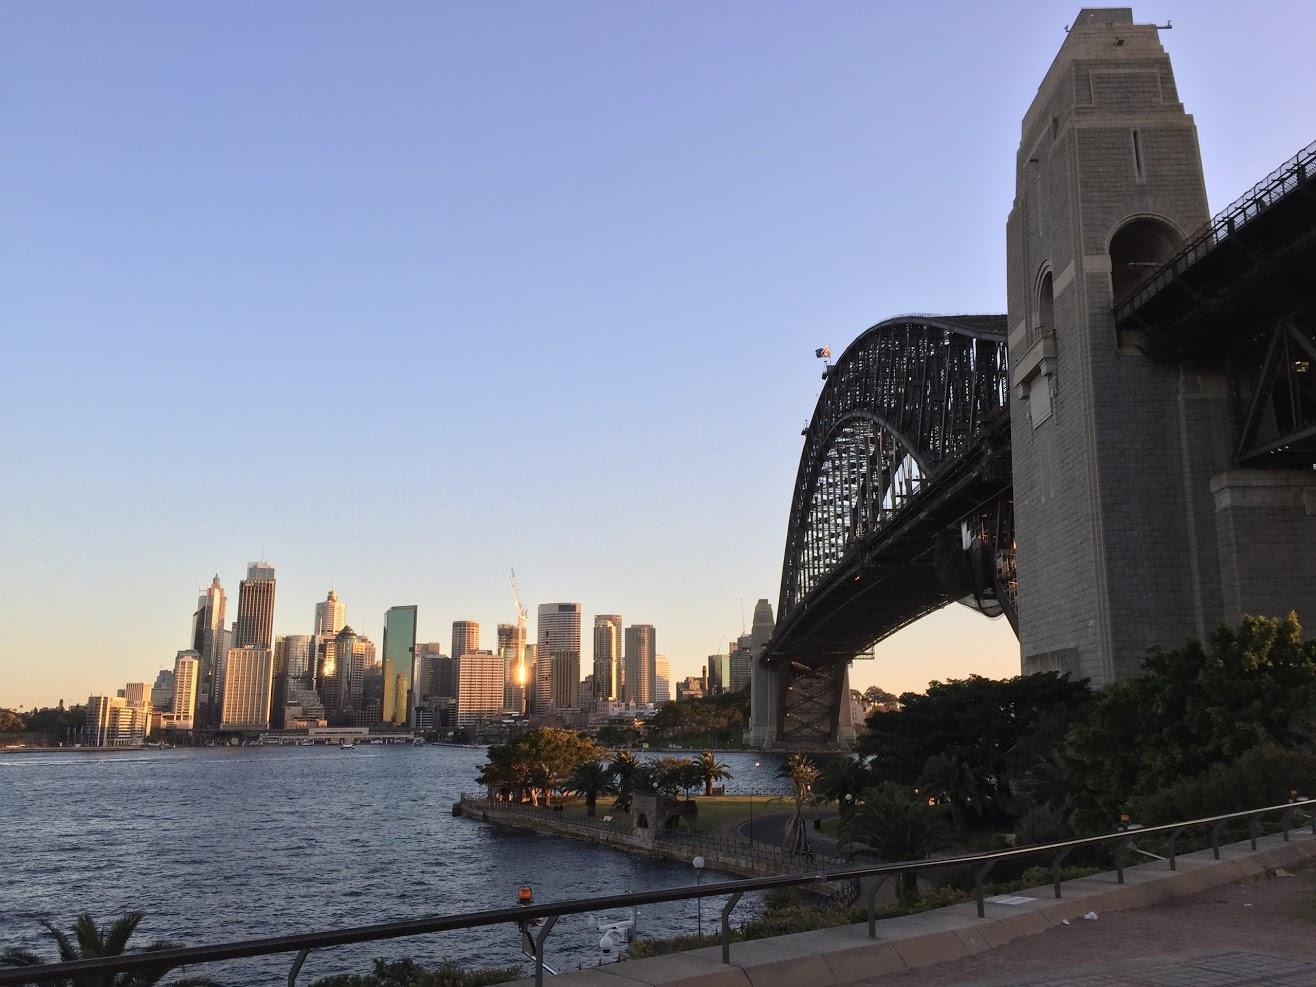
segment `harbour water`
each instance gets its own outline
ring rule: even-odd
[[[53,958],[53,947],[37,923],[46,918],[66,927],[83,910],[106,922],[131,909],[147,913],[135,944],[164,939],[188,946],[513,905],[517,887],[529,883],[538,902],[693,884],[693,870],[685,865],[635,856],[584,843],[509,831],[452,817],[451,806],[463,791],[473,792],[483,749],[430,746],[421,748],[366,746],[347,752],[331,747],[199,749],[121,753],[0,754],[0,874],[0,947],[27,946]],[[428,964],[447,959],[474,966],[526,964],[511,926],[343,947],[310,955],[298,983],[337,972],[367,972],[372,957],[413,957]],[[549,962],[570,969],[609,960],[583,917],[563,917],[549,939]],[[783,791],[772,756],[721,754],[734,774],[727,791]],[[206,968],[225,984],[285,983],[291,955]],[[695,932],[694,901],[647,907],[639,915],[641,935],[662,936]],[[750,915],[756,906],[748,897],[738,908]],[[716,906],[703,906],[706,931]]]

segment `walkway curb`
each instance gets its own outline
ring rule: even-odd
[[[1279,834],[1259,838],[1254,852],[1248,840],[1222,847],[1217,862],[1209,849],[1179,856],[1175,872],[1163,860],[1125,867],[1125,884],[1119,884],[1114,871],[1063,883],[1063,899],[1055,899],[1050,885],[1018,893],[1032,901],[1016,906],[987,902],[987,918],[978,919],[974,901],[878,922],[878,940],[868,939],[866,923],[732,944],[730,965],[721,964],[719,946],[591,968],[550,979],[554,987],[633,987],[639,985],[678,987],[827,987],[940,963],[998,947],[1093,912],[1102,913],[1153,906],[1228,883],[1256,879],[1278,869],[1316,860],[1316,835],[1291,831],[1288,843]],[[530,987],[534,979],[515,981],[513,987]]]

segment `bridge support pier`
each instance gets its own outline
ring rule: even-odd
[[[839,686],[834,689],[840,694],[812,697],[818,718],[801,724],[798,702],[792,702],[789,693],[802,692],[798,678],[793,686],[791,665],[778,666],[757,660],[751,678],[751,716],[745,739],[747,746],[763,750],[847,749],[853,745],[860,724],[855,723],[850,704],[849,664],[841,669]],[[804,702],[809,703],[811,697],[805,697]]]

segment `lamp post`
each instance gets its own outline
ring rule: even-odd
[[[697,879],[697,886],[702,886],[702,871],[705,865],[705,859],[701,856],[695,856],[692,861],[692,865],[696,871]],[[702,939],[702,897],[697,897],[697,934]]]
[[[754,796],[751,789],[749,797],[749,838],[752,845],[755,842],[753,834],[753,814]],[[760,762],[756,760],[753,767],[757,770],[760,766]]]

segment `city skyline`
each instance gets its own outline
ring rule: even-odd
[[[378,642],[387,607],[417,602],[420,641],[445,640],[452,619],[515,620],[504,574],[515,563],[527,601],[581,600],[584,615],[612,611],[657,625],[679,681],[740,628],[740,606],[776,597],[799,434],[821,386],[814,347],[841,349],[867,326],[897,311],[1004,311],[1005,222],[1022,114],[1077,8],[1025,3],[989,8],[771,8],[769,17],[728,9],[395,9],[383,14],[341,10],[308,19],[275,9],[88,9],[77,19],[34,4],[12,11],[11,120],[24,133],[0,167],[9,205],[6,359],[17,367],[0,508],[8,520],[0,562],[0,704],[31,708],[152,676],[190,643],[196,590],[220,572],[232,612],[245,563],[266,554],[281,565],[276,634],[307,633],[304,615],[336,585],[359,628]],[[1302,76],[1316,13],[1301,3],[1273,5],[1288,31],[1238,32],[1232,4],[1156,2],[1138,17],[1176,26],[1164,35],[1189,112],[1197,117],[1210,206],[1218,209],[1311,139],[1316,106],[1267,98]],[[854,687],[923,688],[930,678],[1018,672],[1018,646],[1007,626],[950,607],[897,634],[853,670]],[[316,389],[266,386],[288,379],[351,382],[351,401],[325,402]],[[1215,39],[1225,37],[1246,73],[1222,73]],[[261,388],[261,400],[233,399],[224,385],[238,378]],[[324,483],[307,466],[346,458],[353,464]],[[1004,71],[978,72],[983,45],[1003,52]],[[645,477],[618,491],[616,475]]]

